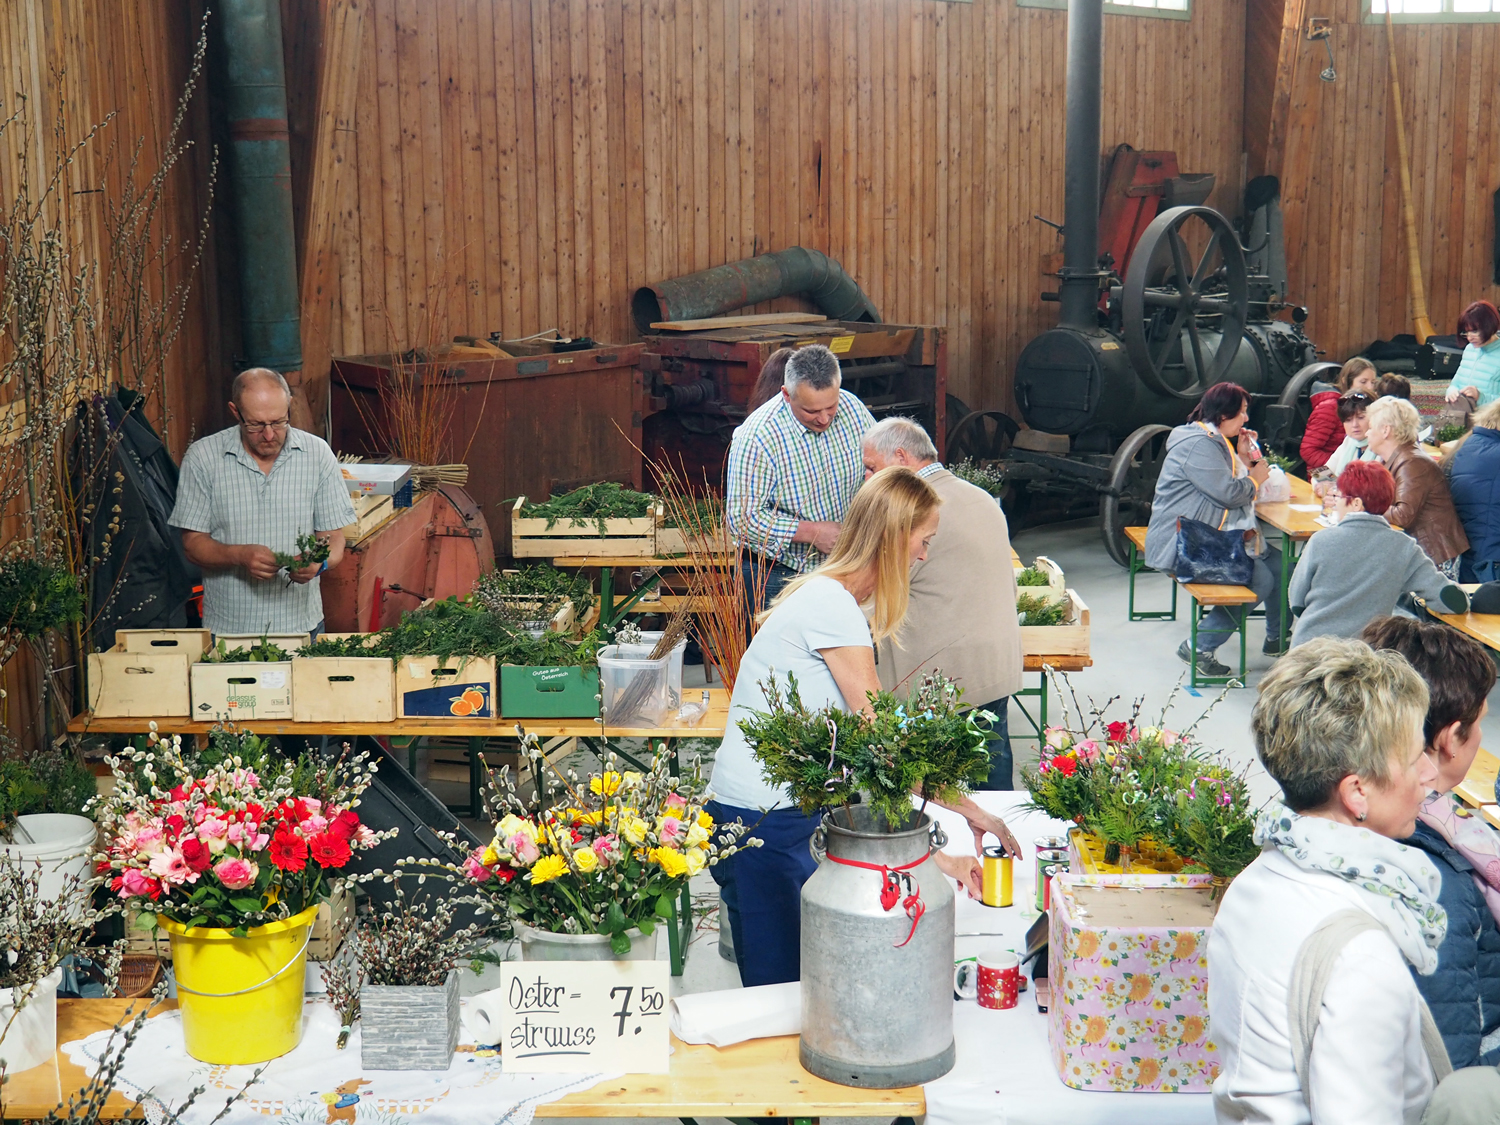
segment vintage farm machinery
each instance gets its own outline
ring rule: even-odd
[[[1289,303],[1277,184],[1270,176],[1250,181],[1240,227],[1204,203],[1214,187],[1212,175],[1181,175],[1172,152],[1139,152],[1121,145],[1109,160],[1101,208],[1100,143],[1102,0],[1069,0],[1065,209],[1057,292],[1042,295],[1060,306],[1058,326],[1032,339],[1017,360],[1013,393],[1028,432],[1002,411],[979,411],[949,421],[947,457],[952,463],[968,457],[1000,463],[1008,484],[1008,510],[1018,523],[1034,498],[1049,493],[1075,503],[1097,493],[1103,542],[1116,563],[1126,564],[1125,527],[1147,522],[1170,428],[1183,422],[1206,388],[1225,379],[1239,384],[1252,395],[1252,421],[1267,448],[1295,456],[1307,415],[1311,382],[1333,365],[1315,364],[1316,348],[1301,329],[1307,312]]]

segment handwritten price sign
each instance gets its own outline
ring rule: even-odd
[[[668,1016],[670,967],[667,962],[621,961],[613,962],[504,962],[499,993],[502,1058],[507,1072],[564,1072],[623,1071],[629,1073],[667,1073],[669,1052]]]

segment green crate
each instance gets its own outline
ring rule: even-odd
[[[557,667],[501,665],[499,713],[505,718],[597,718],[599,714],[599,673],[597,667]]]

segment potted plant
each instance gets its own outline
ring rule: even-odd
[[[825,849],[801,896],[802,1034],[799,1051],[802,1065],[814,1074],[846,1085],[892,1087],[930,1081],[949,1071],[954,1061],[951,996],[954,931],[954,892],[930,856],[947,841],[924,811],[927,800],[957,801],[988,774],[986,712],[964,709],[957,685],[938,674],[926,677],[904,702],[889,692],[871,696],[873,717],[834,708],[808,709],[791,676],[784,691],[773,677],[764,687],[768,708],[739,723],[770,784],[787,787],[804,812],[824,812],[813,849]],[[858,961],[862,978],[881,982],[878,988],[847,988],[849,962]],[[911,807],[914,794],[924,799],[921,811]]]
[[[358,991],[358,1009],[361,1028],[361,1067],[366,1070],[447,1070],[457,1047],[460,1027],[459,964],[477,957],[481,945],[479,926],[455,928],[456,903],[447,899],[413,899],[399,879],[392,879],[396,894],[393,903],[363,909],[351,935],[352,955],[361,981]]]
[[[138,911],[141,925],[169,933],[188,1053],[203,1062],[234,1064],[266,1061],[292,1050],[300,1039],[306,942],[318,905],[334,887],[355,851],[374,847],[384,836],[362,825],[355,807],[374,773],[364,754],[344,752],[330,758],[273,759],[254,735],[219,731],[206,756],[185,757],[179,736],[164,740],[153,730],[144,743],[108,760],[116,780],[115,791],[99,805],[103,844],[97,868],[121,903]]]
[[[51,1061],[56,1049],[56,997],[65,958],[86,950],[88,938],[104,915],[90,906],[80,878],[75,872],[61,880],[60,896],[44,893],[44,865],[0,853],[0,942],[7,954],[0,957],[0,1078]],[[106,965],[107,991],[113,992],[125,943],[119,942],[105,954],[92,950]]]
[[[59,748],[24,758],[17,756],[0,758],[0,853],[16,860],[40,865],[41,894],[47,899],[62,900],[65,883],[70,885],[73,898],[84,897],[89,870],[89,857],[95,846],[96,825],[85,813],[96,792],[94,776],[67,748]]]
[[[673,903],[690,878],[741,847],[754,845],[739,825],[717,825],[703,809],[707,789],[697,763],[686,777],[671,776],[665,747],[657,751],[647,772],[621,771],[610,753],[600,771],[585,778],[558,773],[542,752],[535,736],[522,733],[522,751],[531,761],[539,792],[530,803],[519,796],[507,768],[492,774],[487,804],[494,822],[494,840],[442,869],[467,884],[466,898],[516,931],[523,960],[655,960],[657,924],[673,916]]]

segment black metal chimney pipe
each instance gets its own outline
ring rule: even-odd
[[[1098,237],[1103,0],[1068,0],[1068,19],[1065,164],[1064,265],[1061,273],[1059,326],[1082,331],[1097,331],[1096,309],[1099,296]]]

